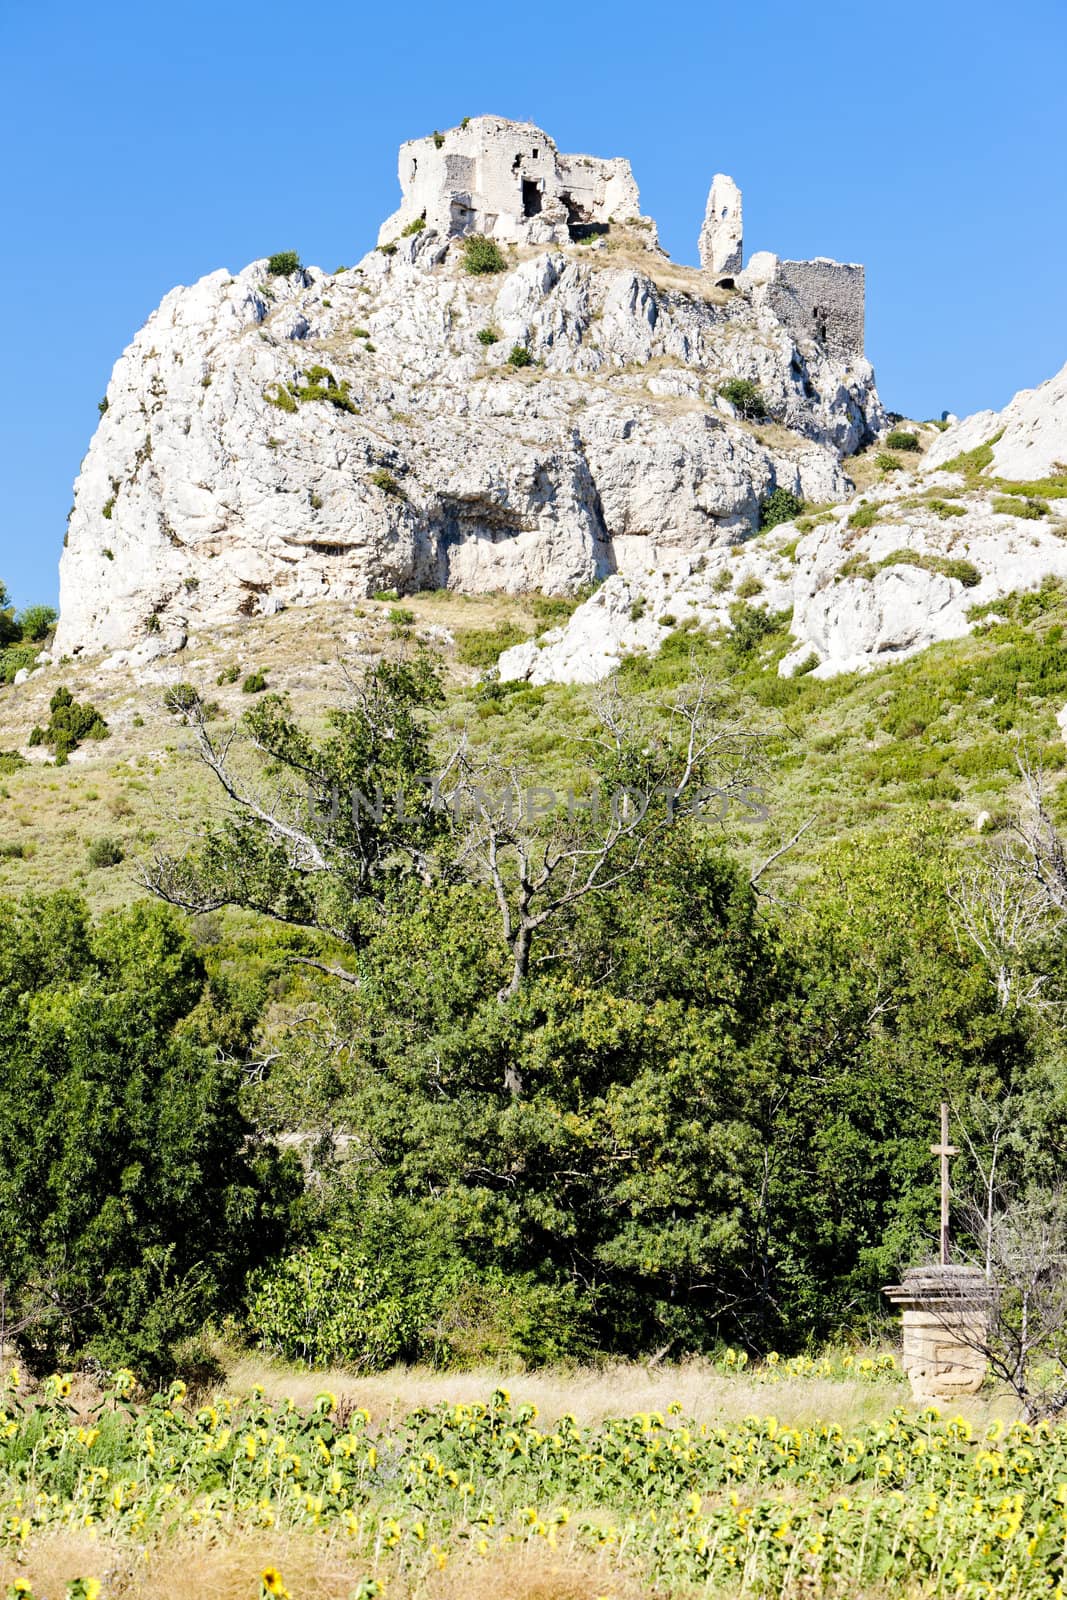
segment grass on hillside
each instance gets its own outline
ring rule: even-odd
[[[619,685],[654,722],[684,685],[702,674],[717,688],[721,718],[763,736],[763,783],[771,820],[757,824],[732,814],[724,825],[743,852],[763,856],[811,818],[795,870],[841,836],[882,832],[917,811],[945,832],[965,835],[983,811],[991,829],[1006,823],[1016,796],[1020,747],[1052,773],[1063,768],[1066,753],[1055,716],[1067,702],[1067,593],[1052,580],[1038,590],[987,606],[974,634],[861,676],[778,678],[777,663],[792,646],[786,616],[770,617],[755,603],[741,613],[734,638],[681,628],[668,635],[657,656],[634,655],[620,668]],[[424,644],[440,652],[451,686],[438,731],[442,751],[464,736],[477,757],[516,766],[537,783],[580,788],[601,688],[504,684],[483,677],[496,646],[538,633],[562,618],[556,602],[418,594],[405,599],[403,612],[415,621],[397,625],[395,604],[364,602],[357,610],[327,606],[222,629],[192,646],[166,670],[173,679],[192,682],[218,704],[219,731],[248,708],[239,686],[248,671],[265,670],[272,687],[288,693],[298,717],[319,728],[327,706],[345,701],[344,661],[351,667]],[[82,746],[63,770],[38,762],[0,773],[0,895],[69,885],[103,908],[136,894],[136,866],[159,838],[192,840],[220,803],[219,791],[191,752],[188,730],[164,708],[164,684],[138,688],[119,675],[57,665],[19,688],[0,689],[0,750],[21,748],[59,682],[98,705],[112,729],[107,743]],[[117,866],[93,867],[89,851],[103,836],[119,845],[126,860]]]

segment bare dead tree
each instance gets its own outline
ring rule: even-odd
[[[1001,1008],[1042,1004],[1047,976],[1032,969],[1029,958],[1041,941],[1062,927],[1067,916],[1067,850],[1047,807],[1048,784],[1042,769],[1020,753],[1017,759],[1025,800],[1006,835],[988,855],[964,868],[947,890],[957,941],[975,948],[992,974]]]
[[[700,816],[713,800],[718,813],[733,796],[750,795],[761,746],[759,738],[738,726],[722,727],[712,713],[714,700],[710,684],[703,679],[671,704],[668,736],[657,748],[640,742],[641,730],[632,723],[615,690],[608,690],[598,702],[598,730],[587,741],[619,760],[627,781],[607,795],[602,815],[592,815],[592,801],[568,799],[567,815],[539,816],[523,774],[512,768],[477,769],[465,749],[457,754],[446,796],[452,815],[466,823],[458,858],[492,888],[511,961],[509,979],[498,995],[503,1003],[515,997],[528,975],[536,934],[589,895],[606,892],[636,874],[659,838],[684,815]],[[626,772],[623,758],[633,749],[648,759]]]
[[[1000,848],[990,856],[966,866],[947,890],[958,945],[970,944],[978,951],[993,977],[1000,1007],[1004,1010],[1037,1002],[1045,985],[1045,976],[1027,971],[1027,956],[1048,926],[1049,914],[1045,897],[1028,873],[1027,866],[1014,848]]]
[[[999,1194],[991,1211],[986,1196],[957,1205],[957,1213],[967,1233],[975,1240],[983,1264],[988,1263],[989,1286],[988,1317],[975,1317],[970,1303],[940,1313],[947,1332],[987,1360],[991,1373],[1017,1397],[1027,1421],[1059,1417],[1067,1408],[1067,1192],[1060,1188],[1053,1190],[1031,1189],[1010,1199]],[[961,1284],[961,1294],[974,1294]]]

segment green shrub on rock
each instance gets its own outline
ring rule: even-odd
[[[268,275],[273,276],[289,276],[301,270],[301,261],[297,252],[290,250],[272,254],[268,260]]]
[[[788,490],[778,487],[762,503],[760,511],[759,526],[761,530],[766,530],[794,520],[803,510],[804,501]]]
[[[721,384],[718,393],[731,404],[741,417],[747,420],[761,420],[769,414],[765,398],[758,384],[748,379],[732,378]]]
[[[472,275],[486,275],[506,271],[506,262],[497,244],[492,240],[481,234],[472,234],[465,238],[463,244],[463,266],[465,271]]]

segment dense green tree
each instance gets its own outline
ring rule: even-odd
[[[92,926],[85,907],[70,895],[4,905],[0,921],[0,1123],[0,1228],[6,1324],[19,1330],[19,1344],[42,1363],[91,1353],[107,1361],[126,1360],[148,1374],[166,1367],[174,1343],[238,1302],[246,1270],[281,1242],[295,1178],[267,1144],[255,1145],[238,1103],[239,1072],[182,1032],[182,1024],[202,995],[204,968],[169,910],[141,904]]]

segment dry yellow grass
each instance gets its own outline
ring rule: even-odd
[[[316,1532],[216,1532],[196,1539],[186,1535],[145,1545],[93,1537],[89,1531],[35,1536],[18,1562],[0,1555],[0,1594],[18,1577],[28,1580],[37,1596],[55,1600],[77,1576],[100,1579],[107,1600],[253,1600],[258,1600],[260,1574],[269,1567],[277,1570],[293,1600],[349,1600],[368,1568],[342,1537]],[[607,1558],[572,1548],[565,1539],[556,1551],[540,1545],[518,1545],[481,1557],[461,1545],[442,1569],[429,1557],[415,1569],[380,1566],[375,1575],[384,1582],[388,1600],[585,1600],[636,1600],[649,1591],[630,1574],[617,1569]]]
[[[876,1382],[784,1377],[771,1384],[756,1377],[727,1375],[702,1358],[651,1368],[641,1363],[617,1362],[589,1368],[545,1370],[511,1376],[488,1368],[462,1373],[437,1372],[426,1368],[397,1368],[364,1377],[336,1370],[312,1372],[274,1364],[245,1354],[232,1360],[224,1390],[242,1394],[259,1383],[272,1401],[290,1397],[299,1405],[308,1405],[325,1390],[365,1408],[376,1423],[389,1423],[419,1406],[483,1401],[499,1386],[506,1388],[514,1404],[535,1403],[546,1421],[570,1412],[582,1425],[645,1411],[662,1411],[677,1401],[686,1417],[713,1424],[736,1422],[751,1414],[773,1414],[792,1426],[831,1421],[848,1427],[882,1418],[897,1406],[910,1406],[910,1389],[900,1381]],[[1008,1400],[982,1397],[953,1406],[975,1425],[1015,1414]]]

